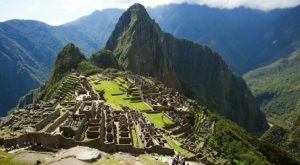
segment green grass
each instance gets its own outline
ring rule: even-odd
[[[139,158],[142,163],[146,165],[165,165],[168,163],[164,163],[160,161],[152,159],[151,157],[150,159],[150,155],[142,154],[144,155],[140,155]]]
[[[14,162],[10,161],[15,157],[15,154],[13,154],[2,151],[2,148],[0,148],[0,165],[25,165],[25,163],[19,162]]]
[[[300,68],[300,48],[294,52],[286,59],[281,59],[271,64],[257,69],[247,73],[243,76],[248,84],[252,91],[257,97],[258,102],[260,105],[261,110],[265,112],[268,119],[271,123],[285,127],[290,127],[295,119],[297,115],[300,111],[300,76],[299,72]]]
[[[173,124],[173,123],[170,119],[165,116],[164,116],[162,112],[158,112],[160,113],[144,113],[144,114],[148,119],[151,122],[158,128],[161,129],[163,129],[164,126],[167,126]]]
[[[175,141],[171,139],[167,136],[164,135],[164,137],[167,141],[170,146],[176,151],[181,154],[189,158],[195,156],[194,154],[180,147]]]
[[[119,85],[111,81],[101,81],[100,84],[97,85],[93,82],[91,82],[91,83],[97,91],[98,90],[105,90],[104,97],[105,98],[107,103],[117,110],[121,110],[121,105],[124,106],[126,106],[132,109],[139,110],[149,110],[150,108],[143,102],[131,102],[130,99],[128,99],[129,97],[124,94],[123,95],[123,91],[121,91]],[[114,96],[111,94],[121,94],[119,95],[114,95]],[[127,98],[128,100],[126,100]]]
[[[136,129],[134,128],[131,129],[132,140],[135,147],[139,147],[142,146],[140,139],[136,132]]]

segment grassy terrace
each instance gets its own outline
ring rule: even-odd
[[[165,116],[164,116],[162,112],[158,112],[160,113],[144,113],[144,114],[148,119],[151,122],[158,128],[161,129],[163,129],[164,126],[167,126],[173,124],[173,123],[170,119]]]
[[[141,147],[142,145],[142,143],[139,137],[136,132],[136,129],[135,128],[131,128],[131,132],[133,143],[134,146],[137,147]]]
[[[97,90],[104,90],[104,98],[105,98],[107,103],[111,105],[114,109],[119,110],[121,110],[121,106],[120,105],[126,106],[132,109],[141,110],[149,110],[150,108],[143,102],[131,102],[129,96],[126,96],[122,90],[120,90],[120,86],[116,83],[112,81],[100,81],[100,83],[99,84],[95,84],[95,82],[91,81],[91,85]]]
[[[177,152],[189,158],[195,156],[194,154],[184,149],[179,146],[178,142],[175,141],[171,139],[167,136],[164,135],[164,137],[167,141],[170,146]]]

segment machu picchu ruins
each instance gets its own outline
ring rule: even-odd
[[[173,155],[174,151],[183,155],[188,159],[209,162],[209,159],[223,159],[204,152],[209,150],[205,144],[205,136],[213,132],[214,126],[214,122],[205,117],[205,111],[203,111],[203,127],[201,127],[201,134],[196,134],[190,121],[192,111],[190,110],[198,106],[196,102],[185,97],[175,90],[166,87],[161,83],[152,79],[136,75],[128,74],[120,72],[112,74],[98,74],[86,77],[74,72],[66,78],[63,83],[59,86],[54,98],[50,100],[28,105],[23,108],[14,110],[8,118],[3,124],[0,130],[0,144],[8,151],[25,147],[34,148],[38,148],[42,150],[56,150],[62,148],[70,148],[78,145],[93,147],[108,152],[114,152],[119,151],[133,153],[156,153],[169,155]],[[106,88],[108,84],[111,88]]]

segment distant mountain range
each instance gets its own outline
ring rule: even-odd
[[[108,9],[110,10],[96,11],[89,17],[83,17],[76,21],[59,26],[50,26],[42,22],[27,20],[13,20],[1,23],[0,24],[0,106],[0,115],[4,115],[9,110],[15,106],[19,98],[30,90],[36,88],[47,79],[49,72],[59,50],[67,43],[72,41],[81,47],[86,54],[89,54],[100,48],[108,37],[122,11],[118,9]],[[86,26],[90,26],[91,29],[86,28]],[[97,16],[96,20],[93,16]]]
[[[261,11],[242,8],[230,10],[211,8],[205,6],[182,4],[177,5],[169,5],[148,9],[149,14],[161,26],[164,31],[169,32],[178,37],[190,39],[207,45],[220,53],[223,59],[235,73],[244,73],[259,66],[265,65],[277,60],[281,57],[286,57],[294,50],[299,38],[299,7],[289,9],[275,10],[266,13]],[[88,55],[102,47],[107,39],[123,10],[117,9],[107,9],[102,11],[95,11],[91,15],[83,17],[73,22],[58,26],[52,26],[36,21],[14,20],[0,23],[1,49],[0,55],[1,59],[0,64],[4,69],[0,69],[1,80],[0,93],[0,110],[2,115],[15,105],[19,97],[26,93],[29,90],[39,86],[47,77],[56,55],[65,43],[72,42],[79,46],[82,51]]]

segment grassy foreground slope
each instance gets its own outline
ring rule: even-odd
[[[297,116],[300,112],[300,67],[300,48],[289,57],[284,59],[281,59],[270,65],[257,69],[246,74],[244,77],[248,84],[251,89],[256,96],[257,100],[260,105],[261,109],[265,112],[268,118],[272,123],[285,127],[290,127],[295,120]]]

